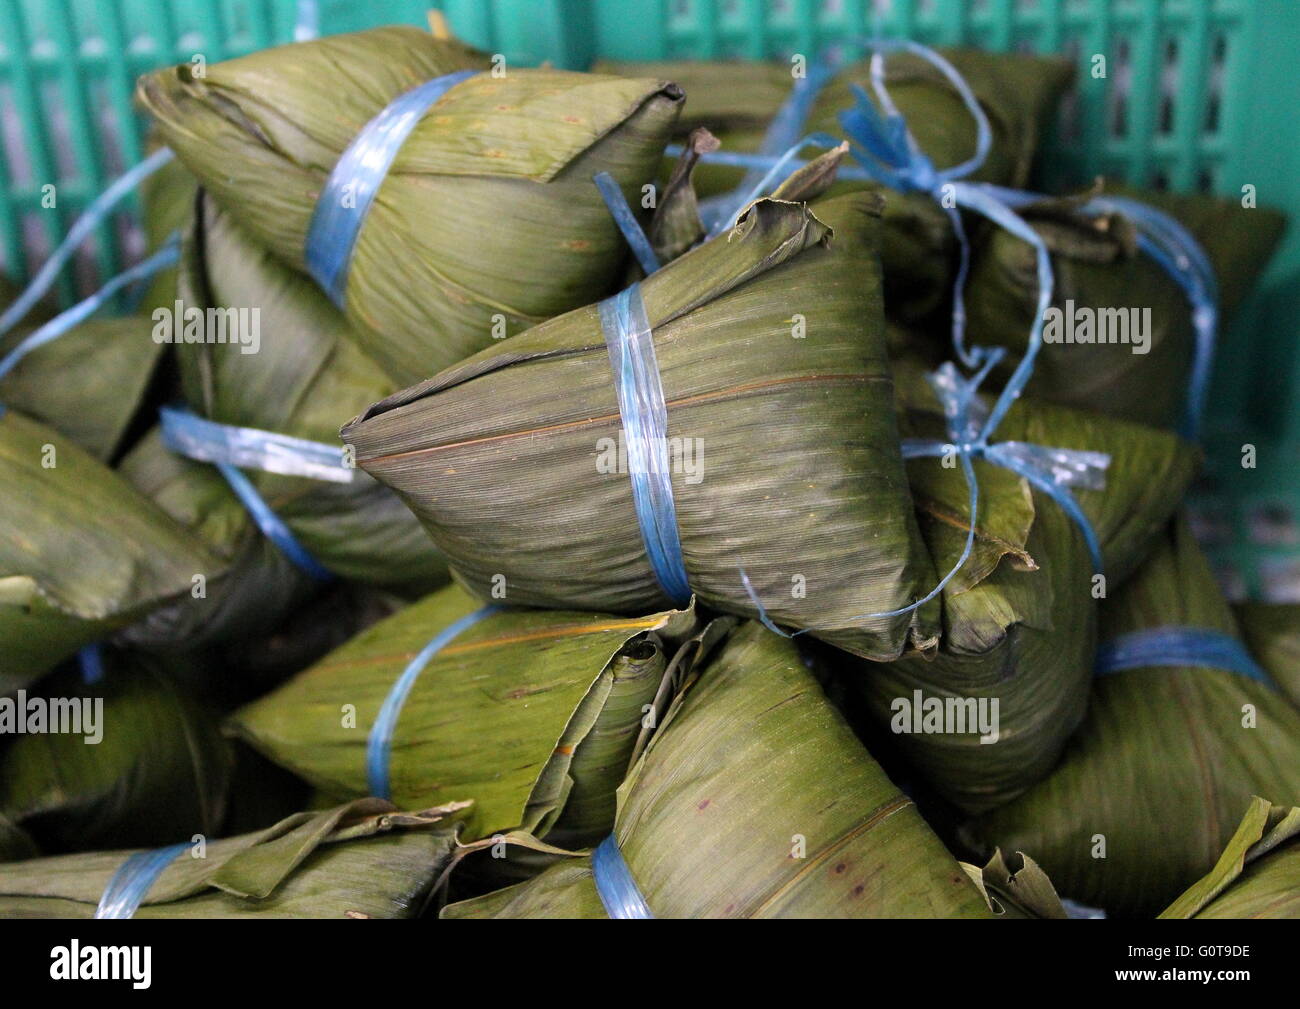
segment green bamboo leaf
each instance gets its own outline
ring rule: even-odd
[[[1255,795],[1237,830],[1229,840],[1219,860],[1209,873],[1195,883],[1160,914],[1159,918],[1300,918],[1300,808],[1275,806]]]
[[[607,833],[614,816],[614,791],[628,767],[644,720],[677,651],[699,631],[692,612],[672,612],[632,619],[572,612],[511,610],[492,615],[459,634],[427,663],[404,702],[392,739],[389,773],[393,798],[402,805],[444,801],[451,795],[472,795],[476,806],[467,818],[467,838],[522,828],[554,842],[583,848]],[[405,667],[438,632],[479,606],[459,587],[449,587],[373,626],[282,687],[234,713],[230,728],[255,748],[332,796],[345,797],[367,794],[367,739],[382,705]]]
[[[1019,852],[1009,861],[1003,857],[1001,850],[997,848],[984,868],[962,862],[962,867],[983,895],[994,914],[1005,919],[1042,918],[1064,919],[1068,916],[1049,878],[1031,858]]]
[[[152,658],[110,652],[104,656],[105,678],[91,686],[83,683],[77,670],[62,671],[42,680],[38,687],[1,702],[17,709],[38,706],[45,711],[77,709],[76,733],[57,732],[48,724],[42,732],[12,735],[0,756],[0,814],[30,835],[45,853],[160,844],[194,833],[215,834],[224,816],[232,757],[219,731],[217,716],[190,698]]]
[[[404,918],[417,916],[430,890],[450,858],[456,835],[448,820],[468,804],[461,802],[407,814],[378,799],[362,799],[324,812],[296,814],[265,830],[196,845],[169,864],[157,878],[134,918]],[[131,851],[59,856],[0,866],[0,918],[91,918],[106,885]]]
[[[216,558],[125,480],[54,431],[10,409],[0,415],[0,501],[0,643],[0,695],[22,686],[85,644],[138,619],[172,599],[190,591],[195,575],[214,570]]]
[[[974,571],[955,578],[943,592],[944,638],[935,656],[907,656],[886,666],[853,667],[846,684],[863,698],[871,721],[895,735],[899,748],[940,794],[966,812],[979,813],[1007,802],[1049,773],[1085,712],[1091,680],[1098,592],[1112,593],[1150,549],[1192,479],[1197,453],[1171,434],[1023,399],[1006,416],[994,439],[1108,453],[1104,490],[1074,489],[1073,494],[1097,535],[1103,553],[1105,583],[1095,582],[1090,556],[1078,527],[1055,502],[1008,471],[977,461],[975,467],[981,491]],[[968,493],[960,470],[935,458],[912,461],[908,469],[936,571],[948,571],[961,556],[969,525]],[[918,370],[908,363],[896,367],[905,435],[947,439],[936,401]],[[930,725],[916,720],[926,705],[950,708],[950,718]],[[1035,846],[1006,842],[1001,847],[1043,858]]]

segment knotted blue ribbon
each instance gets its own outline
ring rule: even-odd
[[[869,179],[903,192],[925,192],[938,199],[958,238],[960,257],[953,293],[952,339],[958,358],[968,367],[978,367],[986,350],[965,348],[964,289],[970,261],[969,245],[957,207],[964,207],[992,220],[1035,248],[1039,280],[1039,300],[1026,357],[1036,357],[1045,308],[1049,307],[1051,292],[1050,258],[1040,238],[1012,209],[1045,199],[1044,195],[965,179],[985,161],[992,140],[987,118],[960,73],[936,51],[912,41],[875,39],[862,42],[874,50],[871,65],[871,83],[883,116],[860,87],[854,87],[856,106],[840,113],[841,124],[853,145],[850,151],[860,167],[843,166],[837,174],[844,179]],[[1213,355],[1219,314],[1217,284],[1209,259],[1191,234],[1173,217],[1136,200],[1118,196],[1100,196],[1089,201],[1080,209],[1095,214],[1118,212],[1129,218],[1139,230],[1139,247],[1162,267],[1184,290],[1191,306],[1196,345],[1180,433],[1193,441],[1199,436]],[[937,68],[954,87],[977,125],[977,145],[974,157],[954,167],[938,170],[915,141],[885,87],[882,53],[899,50],[911,52]],[[709,162],[745,166],[752,173],[768,167],[773,181],[803,165],[791,159],[792,149],[783,160],[766,150],[757,154],[715,152],[702,157]],[[778,117],[787,116],[781,132],[788,137],[796,110],[810,108],[791,95]],[[1023,361],[1018,388],[1023,388],[1033,370]],[[994,426],[1013,397],[995,411]]]
[[[462,632],[502,609],[489,604],[456,620],[428,642],[406,667],[394,684],[382,705],[367,739],[367,776],[370,795],[386,799],[391,798],[390,777],[390,765],[392,738],[402,707],[420,674],[432,658]]]
[[[314,580],[329,581],[334,577],[299,541],[288,526],[272,509],[239,467],[249,467],[286,475],[298,475],[338,482],[350,482],[353,470],[344,467],[342,448],[254,429],[223,425],[198,417],[188,410],[165,407],[160,410],[162,439],[168,449],[186,457],[215,465],[262,532],[292,563]]]
[[[1143,667],[1191,667],[1221,670],[1249,678],[1267,686],[1273,685],[1268,673],[1251,657],[1241,640],[1224,632],[1194,627],[1168,626],[1126,633],[1099,645],[1093,669],[1098,677]]]
[[[1097,535],[1068,488],[1104,489],[1104,472],[1110,464],[1110,455],[1093,451],[1046,447],[1018,441],[990,442],[986,408],[976,395],[978,386],[1005,353],[1005,348],[990,348],[980,369],[971,379],[963,378],[950,361],[927,377],[943,409],[950,442],[927,439],[904,439],[901,446],[903,458],[955,456],[961,466],[968,490],[969,526],[965,543],[958,560],[929,593],[906,607],[848,618],[850,622],[892,617],[911,612],[938,596],[966,563],[974,547],[979,501],[979,488],[972,460],[980,458],[1013,472],[1027,480],[1031,486],[1052,498],[1078,526],[1097,574],[1103,572],[1103,559]],[[789,634],[773,624],[743,568],[739,572],[742,585],[764,626],[780,636],[790,638],[824,628],[810,627]]]
[[[650,909],[621,853],[615,835],[611,832],[592,853],[592,867],[593,879],[600,899],[609,917],[615,919],[651,919],[655,917]]]
[[[634,507],[648,560],[661,590],[676,606],[686,606],[691,594],[678,531],[667,438],[667,410],[650,327],[639,284],[635,284],[599,304],[598,311],[612,369],[626,447]]]
[[[983,459],[1023,477],[1037,490],[1051,497],[1078,526],[1089,552],[1095,572],[1103,573],[1103,560],[1099,541],[1086,515],[1068,488],[1104,489],[1104,474],[1110,463],[1109,455],[1094,451],[1047,447],[1019,441],[992,442],[983,404],[976,394],[979,383],[1000,358],[1002,353],[990,353],[980,372],[970,379],[963,378],[949,361],[929,376],[930,384],[942,406],[951,443],[922,439],[904,439],[901,450],[904,458],[947,455],[955,451],[962,458]],[[972,542],[976,512],[972,509],[968,544]],[[969,476],[974,499],[975,484]]]
[[[133,854],[119,867],[109,881],[101,897],[93,917],[97,919],[128,919],[133,917],[149,891],[163,870],[190,847],[187,842],[162,848]]]
[[[308,272],[339,308],[344,307],[350,266],[358,235],[377,193],[402,145],[430,107],[452,88],[481,71],[468,69],[438,77],[399,95],[361,129],[340,157],[327,179],[317,200],[305,241],[305,260]]]

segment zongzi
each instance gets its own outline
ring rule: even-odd
[[[682,102],[679,88],[663,81],[493,65],[486,55],[411,27],[393,26],[277,47],[207,66],[201,76],[185,65],[142,76],[136,95],[166,141],[221,205],[235,213],[252,236],[292,267],[306,269],[311,258],[306,248],[314,211],[322,198],[366,213],[352,250],[330,246],[324,254],[345,257],[342,298],[350,319],[367,332],[364,348],[398,381],[417,381],[510,333],[603,296],[619,274],[624,254],[622,239],[591,178],[604,170],[630,195],[651,179]],[[341,179],[338,193],[326,180],[361,130],[410,89],[458,71],[479,71],[453,85],[419,118],[381,179]]]
[[[793,644],[748,621],[685,686],[621,788],[614,841],[651,915],[658,917],[991,917],[980,891],[921,818],[912,802],[887,778],[824,695]],[[606,917],[589,856],[559,861],[531,881],[445,908],[444,917]]]
[[[1247,666],[1237,667],[1225,646],[1237,642],[1231,613],[1186,526],[1179,522],[1140,572],[1101,607],[1103,656],[1136,634],[1161,633],[1151,665],[1122,664],[1109,672],[1104,665],[1094,683],[1087,716],[1050,776],[1018,799],[974,821],[967,834],[981,846],[1013,847],[1031,853],[1066,896],[1120,915],[1153,914],[1213,865],[1251,795],[1265,793],[1300,802],[1300,714],[1272,685],[1256,680]]]
[[[883,660],[935,642],[933,608],[910,609],[935,583],[918,531],[902,463],[885,342],[878,257],[879,197],[859,192],[818,206],[761,199],[750,208],[735,229],[683,255],[616,299],[553,319],[377,404],[342,430],[360,466],[396,490],[422,520],[463,584],[486,599],[495,580],[504,580],[512,603],[627,613],[648,613],[695,592],[701,602],[732,614],[755,616],[752,590],[775,622],[801,628],[860,655]],[[606,344],[634,295],[645,308],[638,339],[653,346],[666,414],[663,463],[653,470],[630,455],[638,424],[622,418],[611,359],[624,360]],[[672,536],[680,538],[679,588],[672,595],[641,531],[645,496],[633,491],[653,471],[671,480]]]

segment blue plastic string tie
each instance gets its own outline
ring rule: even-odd
[[[1187,400],[1179,431],[1188,440],[1195,441],[1199,439],[1216,341],[1219,312],[1218,286],[1212,265],[1201,246],[1186,228],[1172,216],[1139,201],[1121,196],[1098,196],[1089,200],[1079,208],[1081,212],[1094,215],[1117,213],[1128,218],[1138,231],[1138,248],[1157,263],[1183,289],[1191,308],[1195,339],[1194,355],[1188,382]],[[986,184],[972,184],[973,189],[982,190],[1009,206],[1018,207],[1049,198],[1044,195]]]
[[[791,92],[770,123],[758,150],[759,157],[778,158],[778,164],[767,170],[757,165],[749,166],[738,185],[732,191],[703,201],[700,206],[701,220],[709,234],[721,233],[728,221],[733,221],[755,197],[751,194],[772,182],[767,175],[785,166],[780,157],[800,144],[805,124],[820,92],[836,75],[838,68],[831,59],[827,59],[810,64],[806,77],[795,79]],[[789,168],[791,172],[798,167],[796,163]]]
[[[299,42],[313,40],[319,36],[320,13],[318,0],[298,0],[296,7],[296,17],[294,29],[294,41]]]
[[[264,536],[269,540],[298,568],[315,581],[326,582],[333,579],[333,574],[311,555],[295,536],[287,525],[271,508],[242,471],[228,464],[218,463],[216,467],[244,506]]]
[[[261,532],[296,566],[315,581],[331,581],[334,575],[312,556],[298,540],[288,526],[273,510],[238,466],[256,464],[240,451],[248,448],[247,435],[264,435],[271,439],[282,439],[276,446],[283,451],[272,457],[283,467],[288,456],[282,441],[302,441],[315,449],[332,451],[333,447],[244,428],[234,428],[201,419],[183,410],[162,408],[162,439],[169,450],[190,458],[214,464],[244,506]],[[316,466],[324,453],[314,450],[302,460],[305,469],[309,461]],[[213,432],[222,429],[231,436],[225,440],[214,437]],[[271,472],[285,472],[285,468],[273,469],[260,465]],[[236,444],[244,438],[244,445]]]
[[[1036,489],[1052,498],[1078,526],[1089,552],[1095,573],[1103,573],[1103,562],[1101,548],[1094,529],[1068,488],[1075,487],[1097,490],[1104,489],[1104,474],[1111,460],[1107,454],[1094,451],[1047,447],[1018,441],[989,442],[989,423],[982,416],[984,408],[976,393],[979,382],[1000,358],[1001,354],[991,354],[980,372],[972,379],[964,379],[951,363],[945,363],[930,376],[930,383],[943,407],[951,442],[946,444],[922,439],[904,439],[903,458],[944,455],[955,449],[960,455],[983,459],[1023,477]]]
[[[623,857],[615,836],[611,833],[597,846],[592,855],[592,870],[595,887],[607,914],[613,919],[651,919],[655,918]]]
[[[79,650],[77,656],[83,684],[87,686],[92,686],[102,682],[104,675],[102,650],[99,643],[92,643]]]
[[[982,364],[987,348],[966,348],[964,290],[970,263],[969,243],[957,207],[964,207],[991,219],[1035,248],[1039,285],[1039,298],[1029,345],[1021,365],[990,418],[989,435],[1028,380],[1040,345],[1044,311],[1050,305],[1052,286],[1050,259],[1045,245],[1012,209],[1047,198],[1040,194],[964,179],[983,164],[992,141],[986,116],[960,73],[934,49],[906,40],[873,39],[861,43],[874,50],[871,65],[871,85],[884,112],[883,117],[860,88],[854,87],[856,106],[840,113],[841,124],[855,145],[851,152],[860,166],[841,166],[837,174],[842,179],[869,180],[906,192],[926,192],[938,199],[957,236],[960,256],[953,288],[952,340],[958,359],[970,369]],[[1199,438],[1218,324],[1218,292],[1212,266],[1194,237],[1174,218],[1142,202],[1119,196],[1096,197],[1080,208],[1089,213],[1121,212],[1139,229],[1139,247],[1159,264],[1182,287],[1191,303],[1196,345],[1181,433],[1192,441]],[[973,157],[960,165],[937,171],[916,143],[885,86],[882,53],[899,50],[911,51],[937,68],[955,88],[977,125],[977,147]],[[720,151],[701,156],[707,162],[777,172],[777,162],[786,176],[804,164],[766,152],[751,154]],[[943,204],[944,186],[950,186],[952,207]],[[683,147],[671,144],[667,153],[678,156]]]
[[[330,482],[351,483],[356,470],[346,465],[343,447],[258,429],[224,424],[200,417],[186,409],[163,407],[160,411],[163,439],[170,450],[195,460],[254,469],[281,475],[305,477]]]
[[[1103,572],[1102,554],[1095,530],[1068,488],[1104,489],[1104,472],[1111,462],[1108,454],[1084,450],[1052,448],[1017,441],[989,442],[985,408],[976,395],[979,385],[1005,353],[1003,348],[992,348],[975,376],[964,379],[950,361],[929,376],[931,386],[943,408],[950,442],[925,439],[903,439],[902,452],[903,458],[940,457],[955,453],[967,485],[970,523],[962,552],[955,564],[926,596],[902,608],[848,618],[850,622],[899,616],[914,610],[934,599],[964,566],[973,550],[979,503],[979,488],[972,461],[978,457],[1015,473],[1054,500],[1079,527],[1096,572]],[[791,633],[781,630],[770,619],[743,567],[740,571],[741,583],[764,626],[783,637],[793,637],[822,628],[812,627]]]
[[[657,581],[666,596],[679,608],[688,604],[691,594],[678,532],[667,437],[667,410],[650,327],[639,284],[635,284],[599,304],[599,315],[612,370],[627,451],[627,459],[635,511],[648,558]]]
[[[169,148],[161,148],[122,175],[93,200],[73,224],[64,239],[49,257],[21,295],[0,314],[0,335],[6,333],[34,307],[55,282],[60,271],[84,240],[90,235],[116,204],[132,192],[139,183],[175,157]]]
[[[420,674],[432,658],[462,632],[502,609],[495,605],[489,605],[461,617],[435,636],[410,662],[395,682],[383,703],[367,739],[367,774],[370,796],[391,799],[390,766],[392,739],[402,707]]]
[[[150,889],[166,867],[191,847],[189,843],[181,843],[162,848],[133,854],[119,867],[109,881],[102,895],[93,917],[97,919],[128,919],[133,917]]]
[[[1268,686],[1273,686],[1271,678],[1250,655],[1241,640],[1223,632],[1196,627],[1170,626],[1126,633],[1099,645],[1094,664],[1094,672],[1100,676],[1145,667],[1190,667],[1214,669],[1243,676]]]
[[[593,176],[593,181],[597,187],[610,213],[643,270],[649,276],[661,267],[651,244],[616,181],[608,171],[602,171]]]
[[[481,71],[466,69],[436,78],[399,95],[362,128],[338,160],[325,183],[315,206],[305,242],[305,261],[309,273],[339,308],[344,307],[351,259],[361,227],[399,149],[430,107],[452,88]]]
[[[796,157],[808,146],[817,146],[829,149],[838,146],[841,142],[828,134],[817,132],[799,140],[777,158],[766,172],[759,174],[756,182],[746,191],[741,191],[714,217],[712,226],[709,230],[709,238],[736,226],[743,211],[758,198],[773,190],[803,164]]]
[[[6,376],[29,353],[53,341],[84,321],[96,312],[120,289],[140,279],[148,277],[176,263],[179,257],[179,236],[174,235],[156,252],[145,260],[112,278],[94,294],[68,309],[30,333],[0,361],[0,378]]]

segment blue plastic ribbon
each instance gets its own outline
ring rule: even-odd
[[[1182,436],[1194,441],[1199,438],[1216,340],[1219,313],[1217,280],[1212,266],[1202,247],[1185,227],[1172,216],[1139,201],[1121,196],[1096,196],[1079,207],[1082,213],[1095,215],[1116,213],[1128,218],[1138,231],[1138,247],[1159,265],[1183,290],[1191,307],[1195,345],[1185,410],[1179,429]],[[1009,206],[1020,207],[1049,198],[1044,195],[985,184],[972,184],[972,188],[983,190]]]
[[[258,429],[224,424],[200,417],[188,410],[164,407],[160,411],[163,439],[170,450],[196,460],[255,469],[282,475],[297,476],[338,483],[353,482],[355,469],[346,464],[343,447]]]
[[[961,467],[968,490],[969,526],[965,543],[958,560],[929,593],[904,608],[850,617],[849,622],[898,616],[913,611],[938,596],[964,566],[973,550],[980,495],[972,460],[980,458],[1018,474],[1038,490],[1052,498],[1079,527],[1096,572],[1102,573],[1103,563],[1099,542],[1088,518],[1068,489],[1072,487],[1104,490],[1104,472],[1111,462],[1108,454],[1085,450],[1051,448],[1018,441],[989,442],[986,408],[976,395],[979,385],[1005,353],[1004,347],[990,349],[979,371],[969,379],[962,377],[950,361],[927,377],[942,406],[951,442],[926,439],[904,439],[901,446],[903,458],[955,456]],[[811,627],[791,633],[781,630],[770,619],[743,567],[739,572],[742,584],[763,626],[787,639],[822,628]]]
[[[92,643],[79,650],[77,656],[83,684],[89,686],[95,685],[103,680],[104,675],[102,649],[99,643]]]
[[[963,457],[980,458],[1013,472],[1027,480],[1035,489],[1051,497],[1077,525],[1083,537],[1096,572],[1104,571],[1100,543],[1088,519],[1068,489],[1073,486],[1099,490],[1104,488],[1104,473],[1111,460],[1107,454],[1093,451],[1047,447],[1018,441],[989,442],[988,422],[981,418],[984,408],[976,394],[979,381],[1002,355],[996,353],[974,379],[964,379],[951,363],[945,363],[930,376],[930,384],[943,407],[951,443],[919,439],[904,439],[902,449],[903,458],[946,455],[954,451]]]
[[[438,634],[414,657],[394,683],[383,703],[367,739],[367,776],[370,795],[388,800],[391,794],[389,773],[392,739],[402,707],[420,674],[431,659],[461,633],[491,615],[500,611],[501,607],[489,604],[455,621]]]
[[[1094,664],[1094,672],[1100,676],[1145,667],[1190,667],[1214,669],[1243,676],[1272,687],[1272,681],[1267,673],[1250,655],[1239,639],[1223,632],[1202,628],[1178,626],[1168,626],[1126,633],[1099,645]]]
[[[609,917],[615,919],[651,919],[655,917],[650,909],[622,855],[615,837],[612,833],[597,846],[592,855],[592,869],[594,883],[601,901]]]
[[[248,448],[247,444],[240,445],[239,439],[252,435],[267,436],[266,445],[275,444],[282,448],[285,441],[299,441],[322,450],[333,451],[333,447],[246,428],[234,428],[198,418],[189,412],[172,408],[161,408],[162,436],[165,446],[178,454],[215,465],[263,534],[296,566],[314,580],[323,582],[333,579],[332,573],[315,559],[298,540],[288,526],[273,510],[238,466],[253,465],[282,474],[286,469],[271,469],[265,464],[259,465],[241,452]],[[271,457],[282,463],[289,456],[282,454]]]
[[[399,95],[362,128],[338,160],[325,183],[315,206],[305,242],[305,260],[308,272],[340,309],[344,306],[351,259],[361,227],[399,149],[430,107],[453,87],[481,71],[468,69],[438,77]]]
[[[1065,898],[1061,898],[1061,904],[1069,919],[1106,919],[1107,915],[1104,910],[1088,906]]]
[[[781,166],[780,156],[798,145],[808,118],[819,93],[838,71],[838,67],[827,61],[812,64],[805,77],[795,79],[791,92],[768,126],[758,151],[759,157],[776,158]],[[710,234],[720,233],[729,221],[733,221],[754,197],[752,193],[770,183],[769,174],[779,168],[774,166],[766,171],[758,165],[749,166],[737,187],[730,192],[703,201],[700,206],[700,219]]]
[[[96,228],[116,204],[132,192],[138,184],[174,158],[171,149],[161,148],[122,175],[93,200],[73,224],[64,239],[49,257],[21,295],[0,314],[0,335],[6,333],[34,307],[55,282],[59,272],[80,245]]]
[[[173,235],[158,251],[143,261],[111,279],[92,295],[53,318],[28,335],[0,361],[0,378],[4,377],[28,354],[60,337],[95,313],[120,289],[136,281],[150,276],[176,263],[179,257],[179,236]]]
[[[149,891],[163,870],[191,846],[187,842],[162,848],[133,854],[121,865],[110,879],[102,895],[93,917],[97,919],[128,919],[133,917]]]
[[[655,577],[665,595],[677,606],[686,606],[691,594],[678,531],[667,439],[667,410],[654,348],[653,339],[639,284],[635,284],[599,304],[598,310],[610,360],[625,439],[634,506],[647,555]]]
[[[318,0],[298,0],[296,7],[296,17],[294,29],[294,42],[311,41],[319,36],[320,13]]]
[[[602,171],[593,176],[593,181],[597,187],[610,213],[643,270],[649,276],[661,267],[651,244],[616,181],[608,171]]]

